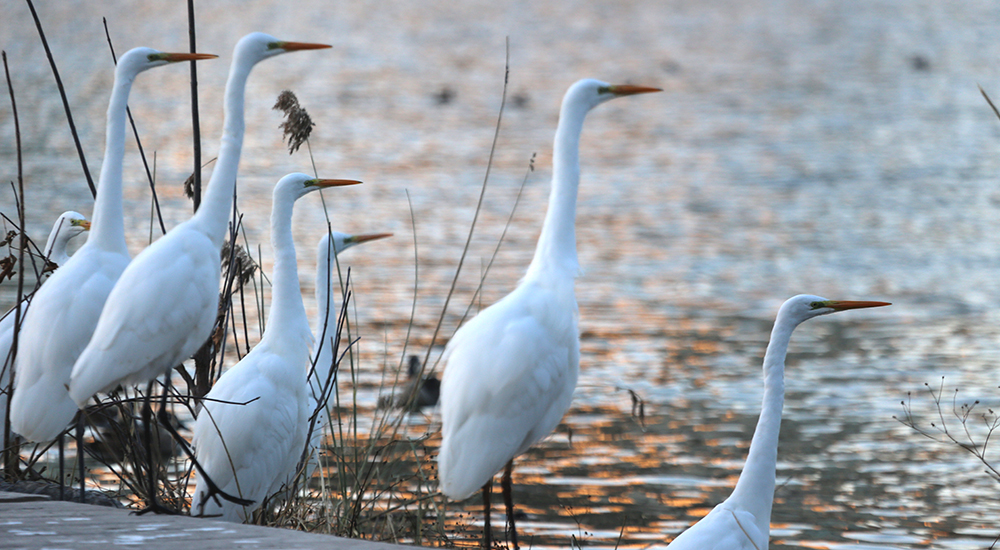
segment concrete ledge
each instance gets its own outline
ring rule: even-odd
[[[236,524],[184,516],[136,516],[125,510],[67,502],[52,501],[45,497],[0,492],[0,549],[99,549],[110,545],[141,546],[143,550],[180,549],[188,550],[241,549],[275,550],[282,549],[397,550],[407,547],[291,530]]]
[[[51,501],[50,497],[46,495],[36,494],[13,493],[7,492],[0,492],[0,504],[25,502],[40,501]]]

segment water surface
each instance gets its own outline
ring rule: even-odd
[[[280,89],[293,89],[318,125],[311,143],[320,176],[362,178],[366,185],[327,194],[333,228],[352,232],[393,231],[397,236],[344,254],[352,267],[360,335],[362,404],[373,407],[384,371],[399,364],[413,300],[415,224],[419,266],[416,314],[408,351],[426,351],[464,241],[484,173],[503,86],[505,36],[511,42],[509,97],[485,205],[442,335],[452,334],[499,236],[532,154],[538,154],[519,207],[480,301],[489,305],[512,288],[529,260],[545,207],[558,102],[567,85],[582,77],[662,86],[666,93],[618,100],[593,111],[584,130],[578,221],[579,252],[585,273],[578,283],[583,353],[581,383],[563,428],[519,463],[517,498],[529,516],[520,525],[536,546],[569,546],[572,535],[589,547],[642,546],[670,538],[729,494],[742,465],[761,397],[760,362],[773,316],[783,299],[803,291],[832,298],[891,300],[893,307],[814,320],[798,329],[791,346],[772,533],[773,548],[984,548],[998,535],[996,486],[970,454],[920,437],[894,419],[908,395],[926,428],[936,413],[923,385],[945,383],[947,411],[953,389],[960,388],[958,401],[997,405],[998,313],[998,156],[1000,126],[976,86],[1000,98],[997,33],[1000,14],[991,2],[703,2],[643,0],[621,4],[518,2],[298,4],[218,2],[199,6],[199,50],[221,55],[200,71],[203,135],[208,158],[218,149],[221,95],[232,44],[247,31],[264,30],[286,39],[331,43],[332,50],[291,55],[260,64],[251,77],[239,194],[250,243],[261,244],[266,269],[269,190],[282,174],[311,169],[306,154],[286,154],[271,105]],[[184,9],[113,1],[39,6],[96,178],[111,69],[99,18],[107,17],[118,52],[138,44],[179,51],[187,47]],[[48,68],[25,6],[9,5],[0,44],[10,61],[21,124],[29,232],[41,239],[58,212],[91,208]],[[155,151],[159,196],[168,228],[191,212],[178,187],[191,171],[187,68],[170,66],[139,76],[130,101],[147,151]],[[149,199],[139,160],[130,144],[125,175],[128,235],[134,254],[149,240]],[[295,225],[304,292],[311,296],[315,241],[327,225],[316,196],[300,202]],[[0,109],[0,150],[5,180],[16,180],[11,110]],[[615,387],[629,387],[645,399],[645,425],[633,418],[631,398]],[[13,303],[13,286],[1,285],[3,305]],[[4,214],[13,215],[10,193],[0,199]],[[434,432],[439,418],[432,412],[423,431]],[[463,506],[476,515],[478,498]]]

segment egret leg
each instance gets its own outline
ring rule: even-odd
[[[65,500],[65,488],[64,465],[64,447],[63,434],[60,434],[58,438],[58,456],[59,478],[59,500],[61,501]]]
[[[136,512],[136,515],[142,515],[151,512],[158,514],[168,514],[177,515],[178,511],[167,508],[161,505],[157,498],[157,478],[158,465],[157,461],[158,457],[154,457],[151,442],[151,434],[152,412],[151,397],[155,379],[148,383],[142,411],[142,419],[145,439],[144,444],[147,461],[149,484],[148,503],[146,507]]]
[[[519,550],[515,521],[514,509],[512,491],[512,483],[511,479],[513,463],[511,458],[506,465],[501,480],[501,485],[503,497],[505,505],[510,535],[510,541],[514,550]]]
[[[76,439],[78,462],[80,477],[80,486],[79,503],[85,503],[85,482],[86,476],[84,450],[83,440],[84,438],[84,415],[82,410],[78,412],[76,427]]]
[[[491,512],[490,495],[492,487],[492,477],[482,488],[484,511],[484,527],[482,543],[484,550],[491,550],[492,546],[491,519]]]

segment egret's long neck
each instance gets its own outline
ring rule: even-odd
[[[534,256],[524,279],[537,279],[554,273],[567,274],[574,278],[579,270],[575,234],[575,215],[580,173],[579,154],[579,142],[585,116],[589,108],[576,102],[566,100],[562,107],[554,141],[553,158],[553,175],[548,207]]]
[[[62,265],[61,259],[66,255],[66,250],[68,242],[69,222],[61,217],[59,223],[55,224],[50,233],[44,249],[44,256],[58,265]]]
[[[339,304],[336,291],[331,294],[330,290],[337,279],[337,253],[333,249],[333,245],[327,240],[327,246],[320,248],[316,266],[316,301],[317,307],[315,332],[317,341],[321,338],[328,343],[331,336],[337,332],[337,317],[340,313]]]
[[[295,247],[292,235],[291,222],[294,199],[275,196],[271,216],[271,240],[275,258],[273,269],[271,306],[266,329],[263,339],[292,339],[302,337],[304,332],[310,335],[308,321],[303,303],[298,276]]]
[[[193,218],[218,248],[221,248],[227,230],[231,203],[235,187],[243,140],[245,125],[244,116],[245,88],[252,66],[236,57],[233,61],[227,81],[224,100],[224,125],[218,158],[202,202],[197,212]]]
[[[729,501],[751,512],[757,518],[758,526],[764,533],[768,531],[775,484],[777,451],[784,396],[784,366],[789,341],[796,324],[780,316],[775,323],[763,362],[764,386],[762,409],[752,440],[746,463]]]
[[[330,302],[330,286],[332,282],[331,272],[335,267],[330,257],[329,247],[324,247],[319,250],[317,261],[317,268],[315,284],[315,298],[317,302],[318,309],[314,331],[318,339],[324,332],[324,324],[329,325],[325,332],[332,332],[331,328],[336,322],[336,317],[330,320],[330,312],[336,310],[336,305]]]
[[[105,153],[102,163],[93,213],[91,230],[87,243],[105,250],[128,255],[127,245],[125,240],[124,225],[122,178],[125,142],[127,102],[135,75],[119,74],[117,70],[107,113]]]
[[[314,330],[315,340],[314,355],[316,359],[315,364],[315,374],[310,378],[314,394],[318,395],[329,377],[332,366],[332,352],[331,348],[333,339],[336,334],[339,311],[339,304],[336,293],[331,294],[330,290],[336,278],[336,254],[330,241],[326,241],[327,246],[319,249],[315,287],[315,297],[317,301],[318,309]]]

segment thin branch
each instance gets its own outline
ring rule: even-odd
[[[194,180],[193,184],[194,192],[193,203],[195,212],[199,208],[201,197],[201,175],[200,170],[201,162],[200,121],[198,95],[197,63],[193,59],[190,63],[191,97],[193,145]],[[194,0],[188,0],[189,49],[191,53],[197,52],[194,4]]]
[[[6,51],[2,51],[2,59],[11,103],[15,132],[17,167],[18,194],[21,199],[18,204],[18,217],[21,228],[20,235],[20,246],[18,264],[22,267],[18,270],[17,299],[15,303],[20,304],[23,298],[24,286],[24,254],[27,247],[25,225],[23,166],[20,130],[14,91],[7,61]],[[12,449],[11,440],[12,435],[9,424],[11,399],[7,399],[5,415],[6,420],[3,427],[4,461],[8,476],[13,476],[17,474],[19,454],[16,444]],[[22,309],[15,306],[15,319],[11,351],[12,355],[10,359],[13,366],[19,343],[19,337]],[[14,377],[11,375],[7,389],[8,395],[12,395]]]
[[[993,433],[1000,425],[1000,418],[994,411],[990,410],[980,416],[983,420],[988,431],[983,445],[978,444],[968,427],[968,421],[978,403],[957,405],[957,389],[953,397],[952,414],[962,425],[965,441],[957,439],[949,428],[941,406],[943,390],[943,376],[941,384],[937,391],[928,384],[924,383],[936,409],[938,421],[929,424],[934,430],[928,430],[921,427],[913,413],[912,406],[909,402],[910,395],[908,392],[908,399],[901,402],[904,414],[903,418],[893,417],[898,421],[912,429],[920,435],[937,442],[949,444],[959,447],[976,457],[986,468],[986,473],[995,480],[1000,482],[1000,469],[991,463],[986,456],[986,445]]]
[[[1000,112],[980,85],[978,86],[981,93],[997,117],[1000,118]]]

